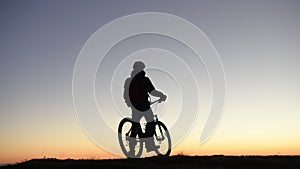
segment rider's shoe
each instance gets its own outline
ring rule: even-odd
[[[128,153],[128,158],[134,158],[135,156],[135,151],[134,150],[130,150]]]
[[[161,147],[158,145],[154,145],[152,146],[146,147],[147,152],[155,151],[159,149]]]

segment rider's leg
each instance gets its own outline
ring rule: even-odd
[[[130,150],[134,150],[135,147],[137,142],[136,143],[136,138],[138,131],[138,127],[139,123],[138,125],[137,123],[133,121],[132,123],[131,132],[129,136],[129,146]]]
[[[155,131],[155,126],[153,113],[151,109],[151,108],[146,111],[144,112],[143,113],[144,116],[146,121],[147,121],[146,128],[146,136],[151,137],[152,137]]]
[[[134,150],[137,142],[136,141],[136,137],[138,132],[139,124],[140,126],[139,122],[142,117],[142,114],[140,112],[133,110],[132,111],[132,121],[131,132],[129,136],[130,136],[129,140],[129,144],[130,152],[133,152],[134,154]]]
[[[151,109],[150,109],[144,112],[144,114],[145,118],[147,122],[146,127],[146,137],[147,135],[146,143],[146,147],[148,151],[150,151],[155,150],[159,148],[159,146],[156,146],[154,142],[154,136],[153,138],[155,131],[155,126],[153,113]]]

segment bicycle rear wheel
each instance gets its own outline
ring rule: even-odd
[[[131,158],[138,158],[142,155],[143,147],[143,143],[139,137],[138,139],[138,135],[134,138],[130,137],[130,135],[132,131],[131,126],[132,128],[132,120],[128,118],[125,118],[121,120],[118,127],[118,137],[120,146],[122,151],[126,157]],[[131,141],[136,142],[136,146],[135,144],[134,149],[131,153],[130,150],[130,142],[133,142]]]
[[[159,156],[169,156],[171,152],[171,140],[169,132],[167,128],[162,122],[158,121],[155,126],[155,130],[154,139],[155,144],[160,146],[160,148],[156,150],[155,149],[155,153]]]

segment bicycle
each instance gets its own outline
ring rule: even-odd
[[[144,144],[146,144],[146,139],[148,139],[145,132],[143,132],[143,129],[140,122],[139,123],[137,130],[137,134],[135,138],[130,137],[130,135],[131,131],[132,133],[133,127],[131,127],[133,122],[131,118],[125,118],[120,121],[118,128],[118,137],[120,146],[122,151],[126,157],[131,158],[138,158],[142,156]],[[160,146],[160,148],[154,151],[159,156],[169,156],[171,152],[171,140],[169,132],[165,124],[158,119],[157,115],[154,115],[155,131],[153,136],[155,144]],[[134,154],[130,154],[129,141],[131,139],[135,139],[137,144],[136,145],[134,150]],[[160,103],[162,101],[159,99],[151,103],[152,106],[156,103]]]

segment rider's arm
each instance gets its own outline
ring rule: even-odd
[[[161,92],[157,90],[152,90],[150,93],[150,95],[157,97],[161,97],[159,98],[164,101],[165,99],[166,101],[167,96],[165,95]]]
[[[150,95],[157,97],[161,97],[160,98],[161,101],[165,101],[167,97],[166,95],[165,95],[161,92],[155,89],[149,78],[146,77],[145,80],[145,84],[146,84],[145,86]]]

